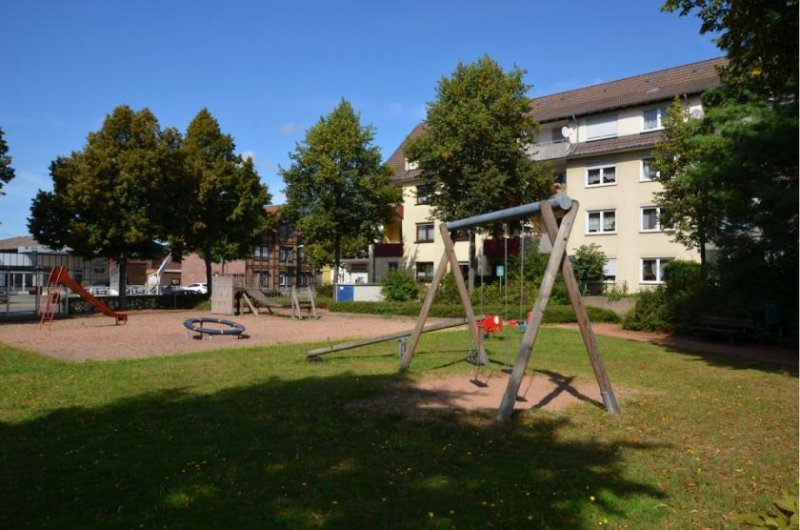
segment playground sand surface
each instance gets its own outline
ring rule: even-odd
[[[183,327],[183,321],[192,318],[216,316],[207,311],[144,311],[130,313],[128,324],[115,326],[113,319],[100,315],[84,316],[57,320],[48,328],[40,330],[38,322],[0,324],[0,342],[62,360],[71,362],[134,359],[183,354],[207,350],[298,343],[337,341],[378,336],[413,329],[416,319],[408,317],[383,318],[365,315],[338,314],[320,311],[321,318],[300,320],[249,314],[225,318],[245,325],[245,338],[239,340],[232,336],[217,336],[210,340],[201,340]],[[389,392],[379,400],[352,404],[356,407],[412,408],[433,410],[454,408],[468,410],[497,409],[505,390],[508,376],[495,368],[471,375],[423,377],[416,381],[414,389],[410,393],[407,387]],[[556,410],[575,403],[601,404],[599,392],[595,381],[574,381],[569,376],[536,374],[523,380],[514,409],[540,408]],[[428,325],[447,321],[447,319],[430,319]]]
[[[323,342],[383,335],[413,329],[416,320],[408,317],[381,318],[372,316],[348,315],[318,311],[322,316],[318,319],[293,320],[285,317],[246,314],[227,317],[212,314],[208,311],[144,311],[129,313],[128,324],[115,325],[114,319],[100,315],[94,315],[55,320],[50,327],[40,330],[38,322],[0,324],[0,342],[62,360],[71,361],[130,359],[182,354],[215,349],[240,348],[291,343]],[[246,329],[241,340],[233,336],[215,336],[210,339],[200,339],[182,325],[185,319],[201,317],[224,318],[244,325]]]

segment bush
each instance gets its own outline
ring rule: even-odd
[[[399,269],[390,272],[383,278],[381,291],[385,300],[402,302],[414,299],[417,297],[418,290],[414,276],[408,271]]]
[[[604,268],[608,260],[605,254],[601,249],[599,245],[593,243],[589,245],[582,245],[576,249],[575,254],[569,258],[574,272],[575,277],[580,287],[581,293],[584,293],[588,284],[592,282],[602,281],[603,277]]]
[[[316,288],[316,296],[324,298],[333,298],[333,284],[322,284]]]
[[[663,286],[659,286],[655,290],[643,291],[638,294],[635,306],[626,315],[622,326],[626,329],[638,331],[659,331],[671,329],[666,312],[665,293]]]
[[[330,311],[364,314],[409,316],[416,317],[420,314],[421,305],[417,302],[343,302],[330,305]],[[548,304],[544,317],[544,323],[567,323],[576,322],[574,311],[570,305]],[[434,304],[431,308],[429,316],[441,318],[465,318],[464,308],[459,304]],[[589,306],[588,311],[591,322],[619,322],[619,316],[612,311]],[[503,315],[503,305],[490,305],[484,307],[485,314],[492,314]],[[509,318],[517,318],[517,308],[509,308]],[[523,313],[523,317],[531,310],[529,306]],[[479,309],[475,307],[477,316]]]

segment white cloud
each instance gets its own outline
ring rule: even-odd
[[[303,131],[303,126],[293,122],[283,122],[279,127],[279,132],[286,135],[294,135],[298,133]]]
[[[409,105],[401,103],[394,102],[388,104],[388,113],[394,115],[411,116],[416,119],[424,119],[426,115],[426,109],[424,104],[413,104]]]
[[[255,166],[256,162],[256,158],[255,153],[251,150],[250,150],[243,152],[241,155],[243,159],[248,160],[248,159],[252,161]]]

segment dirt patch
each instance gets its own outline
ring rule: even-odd
[[[641,342],[645,342],[665,347],[688,351],[714,353],[733,356],[741,358],[768,362],[790,366],[798,366],[798,348],[791,348],[753,344],[741,341],[724,343],[716,341],[704,340],[693,337],[687,337],[663,333],[627,330],[618,324],[604,323],[593,323],[592,328],[596,334]],[[555,327],[578,330],[577,324],[560,324]]]
[[[457,409],[472,411],[488,409],[497,410],[507,386],[509,376],[501,371],[497,370],[490,373],[463,375],[428,377],[416,381],[411,388],[398,386],[377,400],[370,400],[354,403],[353,407],[385,410],[401,412],[411,409],[436,410],[448,410]],[[598,384],[593,381],[577,381],[576,377],[552,373],[544,374],[538,373],[532,376],[525,377],[519,390],[514,410],[523,410],[535,408],[549,410],[560,410],[571,405],[586,404],[603,408]],[[621,389],[616,388],[615,393],[619,398]]]
[[[114,319],[99,315],[57,320],[48,328],[39,331],[39,323],[0,323],[0,342],[60,359],[70,361],[128,359],[181,354],[212,349],[236,348],[287,343],[320,342],[377,336],[413,329],[416,319],[408,317],[385,318],[372,316],[348,315],[324,312],[320,319],[293,320],[289,318],[260,315],[244,315],[226,318],[245,325],[245,338],[238,340],[233,336],[218,336],[210,340],[200,340],[183,326],[183,321],[189,318],[216,316],[207,311],[145,311],[131,313],[127,325],[114,325]],[[430,324],[445,320],[431,320]]]

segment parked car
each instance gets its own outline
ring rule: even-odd
[[[201,294],[207,294],[208,290],[207,287],[207,283],[192,283],[183,287],[184,290]]]
[[[174,285],[169,285],[165,288],[164,288],[161,294],[165,296],[169,296],[187,294],[187,292],[182,286]]]
[[[141,285],[126,285],[126,291],[127,295],[145,295],[147,291],[146,290],[145,286]]]

